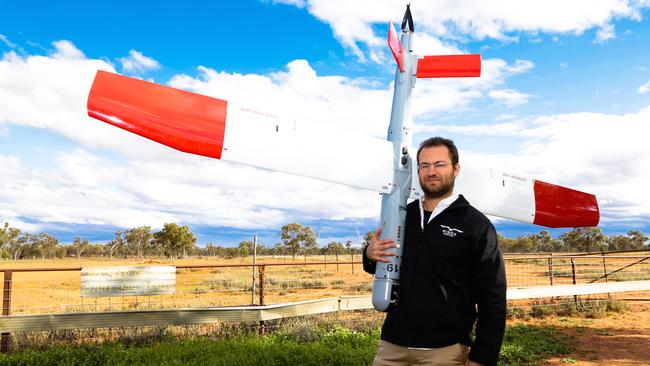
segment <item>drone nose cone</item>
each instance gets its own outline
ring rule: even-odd
[[[382,278],[376,278],[374,282],[372,296],[372,303],[374,308],[379,311],[387,311],[390,304],[391,298],[392,282],[390,279]]]

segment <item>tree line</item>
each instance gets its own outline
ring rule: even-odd
[[[142,226],[116,232],[114,238],[105,244],[92,244],[86,239],[77,236],[70,245],[61,245],[57,238],[47,233],[32,234],[12,227],[6,221],[0,229],[0,254],[3,259],[104,257],[111,258],[137,258],[154,257],[183,258],[189,256],[247,257],[253,254],[253,242],[246,240],[233,247],[222,246],[210,243],[203,247],[196,246],[197,238],[188,227],[172,223],[166,223],[160,231],[152,232],[151,226]],[[648,238],[643,232],[636,230],[630,231],[625,235],[605,236],[600,228],[577,228],[565,233],[554,239],[545,229],[539,233],[510,238],[499,235],[499,240],[502,251],[506,253],[563,252],[593,252],[639,250],[649,250]],[[360,246],[354,246],[352,241],[348,239],[345,243],[333,241],[322,247],[318,245],[316,235],[312,228],[295,223],[290,223],[281,228],[280,242],[270,246],[260,243],[256,245],[257,254],[264,256],[289,255],[294,258],[299,255],[333,255],[338,261],[338,256],[344,254],[361,254],[361,248],[369,242],[373,235],[372,231],[366,233]]]
[[[554,240],[546,230],[541,230],[539,234],[532,234],[511,239],[499,235],[499,242],[503,252],[522,253],[545,252],[609,252],[616,251],[649,250],[648,242],[649,238],[642,232],[637,230],[628,231],[627,235],[614,235],[606,236],[599,227],[589,227],[587,228],[576,228],[571,231],[562,234]]]

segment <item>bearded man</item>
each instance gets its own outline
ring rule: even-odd
[[[397,303],[390,305],[381,333],[381,338],[373,365],[496,365],[505,329],[506,305],[506,283],[505,268],[498,244],[496,231],[488,218],[471,206],[462,195],[454,193],[454,182],[460,171],[458,151],[452,140],[434,136],[421,143],[417,155],[419,182],[425,196],[420,200],[411,202],[407,207],[399,289]],[[364,250],[364,271],[374,274],[377,262],[389,262],[386,257],[396,255],[390,249],[396,246],[393,239],[377,240],[382,230],[378,229],[374,238]]]

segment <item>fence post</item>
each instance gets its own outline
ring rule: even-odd
[[[4,271],[4,281],[2,301],[3,305],[2,314],[4,316],[9,316],[11,309],[11,303],[12,281],[12,271]],[[5,353],[9,352],[10,340],[10,333],[2,333],[0,336],[0,352]]]
[[[354,254],[351,250],[351,258],[352,264],[351,263],[352,270],[353,275],[354,273]]]
[[[549,269],[549,273],[550,285],[552,286],[554,285],[553,266],[553,260],[552,258],[553,252],[549,253],[548,263]]]
[[[257,253],[256,248],[257,250],[257,237],[258,236],[254,235],[253,240],[253,252],[254,250],[253,257],[252,280],[252,289],[251,300],[251,304],[254,305],[255,291],[256,282],[255,281],[255,277]]]
[[[260,265],[259,267],[258,265],[259,275],[259,298],[260,306],[264,306],[265,304],[265,267],[264,265]],[[261,335],[265,333],[265,324],[263,320],[261,320],[259,326],[259,332],[257,332]]]
[[[604,275],[605,282],[608,282],[608,275],[606,267],[605,253],[604,252],[600,255],[602,255],[602,260]]]
[[[577,284],[575,262],[573,257],[571,257],[572,275],[573,285]],[[578,296],[576,295],[574,295],[574,302],[578,303]]]

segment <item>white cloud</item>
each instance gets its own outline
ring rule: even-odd
[[[495,116],[495,120],[499,120],[497,121],[504,120],[511,120],[517,118],[517,115],[513,114],[503,113],[496,117]]]
[[[489,96],[494,99],[498,101],[502,102],[509,106],[515,106],[527,103],[530,96],[529,94],[521,93],[511,89],[502,89],[498,90],[493,90],[489,92]]]
[[[329,128],[348,129],[372,136],[383,136],[390,111],[391,90],[386,88],[378,89],[363,89],[360,85],[367,84],[362,80],[354,79],[338,76],[319,76],[306,60],[296,60],[289,63],[286,70],[263,75],[253,74],[244,75],[221,72],[205,67],[199,67],[200,74],[196,77],[185,75],[177,75],[168,83],[172,86],[240,103],[244,102],[273,112],[286,120],[295,121],[299,125],[305,123],[325,126]],[[362,107],[368,105],[377,106],[369,109]]]
[[[616,38],[615,29],[614,25],[610,24],[606,24],[596,32],[596,40],[595,38],[594,42],[599,43],[603,43],[608,40],[610,40]]]
[[[638,90],[639,93],[644,94],[650,91],[650,81],[647,82],[639,87]]]
[[[119,151],[147,154],[155,148],[155,144],[149,143],[139,144],[140,138],[115,128],[99,123],[87,116],[86,105],[89,90],[97,70],[115,72],[114,68],[104,60],[87,59],[70,41],[54,41],[55,48],[50,57],[37,55],[19,56],[13,51],[3,54],[0,60],[0,123],[10,123],[29,127],[48,129],[87,146],[110,148]]]
[[[67,40],[61,40],[53,42],[55,49],[54,55],[53,53],[53,58],[58,59],[64,59],[73,60],[84,59],[85,55],[71,42]]]
[[[421,121],[431,113],[436,113],[461,110],[467,107],[471,102],[479,99],[502,87],[510,77],[526,72],[535,67],[532,62],[525,60],[517,60],[512,65],[500,59],[483,59],[482,63],[481,78],[439,79],[419,79],[414,92],[413,113],[415,118]],[[525,94],[510,90],[513,95],[521,94],[521,99]],[[420,125],[415,127],[416,131],[424,126]]]
[[[463,42],[467,37],[479,40],[489,38],[506,41],[517,39],[516,32],[527,32],[534,35],[538,32],[565,34],[581,34],[589,29],[596,28],[600,29],[598,38],[604,40],[613,36],[612,20],[623,18],[639,20],[641,10],[650,4],[633,0],[577,0],[568,2],[560,0],[538,1],[528,1],[508,0],[495,2],[470,0],[412,0],[411,5],[416,31],[435,37]],[[280,1],[286,4],[292,4],[307,9],[310,14],[330,25],[336,38],[361,60],[365,60],[366,56],[361,45],[369,49],[368,53],[377,52],[376,48],[380,47],[385,48],[385,32],[376,33],[376,27],[387,30],[387,22],[392,19],[398,25],[405,10],[404,3],[390,0],[356,1],[338,0],[308,0],[304,1]]]
[[[517,59],[513,65],[511,65],[507,66],[505,70],[510,74],[513,75],[525,73],[533,69],[535,65],[534,63],[528,60],[523,60]]]
[[[379,199],[375,193],[357,191],[343,186],[239,166],[181,153],[86,117],[86,100],[95,71],[99,69],[114,71],[111,66],[102,61],[79,58],[80,52],[73,52],[75,46],[68,42],[57,47],[71,52],[58,52],[55,57],[34,56],[22,57],[12,53],[5,54],[0,62],[0,125],[8,123],[34,128],[44,128],[79,142],[84,148],[56,152],[51,169],[26,170],[17,158],[0,160],[4,167],[15,166],[0,177],[0,201],[4,210],[15,213],[0,215],[2,219],[26,217],[46,222],[97,223],[124,226],[147,224],[157,227],[171,221],[218,226],[222,225],[244,228],[274,228],[289,221],[349,217],[373,217],[378,211]],[[355,121],[366,122],[369,116],[359,105],[387,105],[382,116],[382,109],[370,116],[373,120],[366,124],[357,124],[375,132],[386,128],[391,93],[387,90],[365,90],[361,88],[362,82],[341,77],[319,77],[305,61],[293,61],[286,71],[265,75],[244,75],[220,73],[204,68],[201,75],[206,81],[180,76],[174,80],[194,82],[197,89],[214,90],[223,98],[234,95],[247,100],[277,103],[274,107],[305,120],[329,124],[331,128],[350,128]],[[90,149],[96,147],[108,148],[124,154],[128,162],[116,162],[102,157]],[[332,106],[337,104],[343,100],[348,113]],[[294,113],[294,102],[305,104]],[[259,190],[260,182],[264,182],[264,190]]]
[[[4,44],[10,48],[16,48],[17,46],[8,39],[9,38],[2,34],[0,34],[0,42],[4,43]]]
[[[129,50],[129,56],[118,59],[122,65],[123,71],[130,73],[136,73],[140,74],[150,70],[155,70],[160,68],[160,63],[154,59],[144,55],[140,52],[135,50]]]
[[[428,55],[437,55],[460,54],[465,53],[455,45],[443,41],[439,38],[426,33],[414,33],[412,43],[413,41],[414,51],[419,55],[425,56]]]
[[[171,221],[214,226],[230,226],[242,228],[275,228],[287,222],[315,219],[374,218],[379,211],[380,198],[377,194],[319,181],[251,168],[182,153],[92,119],[86,116],[86,100],[96,69],[115,72],[111,65],[101,60],[87,59],[71,42],[58,43],[52,56],[19,56],[12,52],[4,54],[0,63],[0,123],[47,129],[79,143],[78,147],[68,150],[43,152],[52,157],[52,167],[31,170],[15,158],[1,162],[14,164],[13,174],[0,176],[0,199],[3,209],[13,214],[1,217],[28,217],[46,222],[97,223],[121,226],[149,225],[156,227]],[[236,102],[245,102],[276,113],[299,126],[349,131],[384,138],[390,115],[392,86],[378,86],[364,79],[318,75],[306,60],[294,60],[287,65],[286,70],[265,74],[233,74],[199,66],[198,76],[178,75],[172,78],[169,85]],[[503,87],[509,77],[530,70],[532,63],[519,60],[511,64],[499,59],[483,60],[483,77],[454,80],[419,80],[415,93],[414,114],[416,119],[434,113],[457,110],[486,95],[490,90]],[[119,161],[104,157],[98,148],[119,152]]]
[[[438,132],[445,131],[455,136],[465,160],[482,166],[503,168],[554,183],[596,194],[601,205],[602,223],[610,223],[626,220],[638,223],[646,223],[650,213],[650,197],[647,193],[647,183],[650,179],[650,171],[644,167],[650,166],[650,147],[646,140],[650,133],[650,106],[635,113],[617,115],[594,113],[572,113],[521,119],[506,123],[462,126],[428,126]],[[492,148],[506,137],[511,141],[519,141],[518,146],[505,153],[496,154],[490,151],[473,149],[474,144],[462,142],[468,139],[472,141],[478,137],[485,142],[486,149]]]

